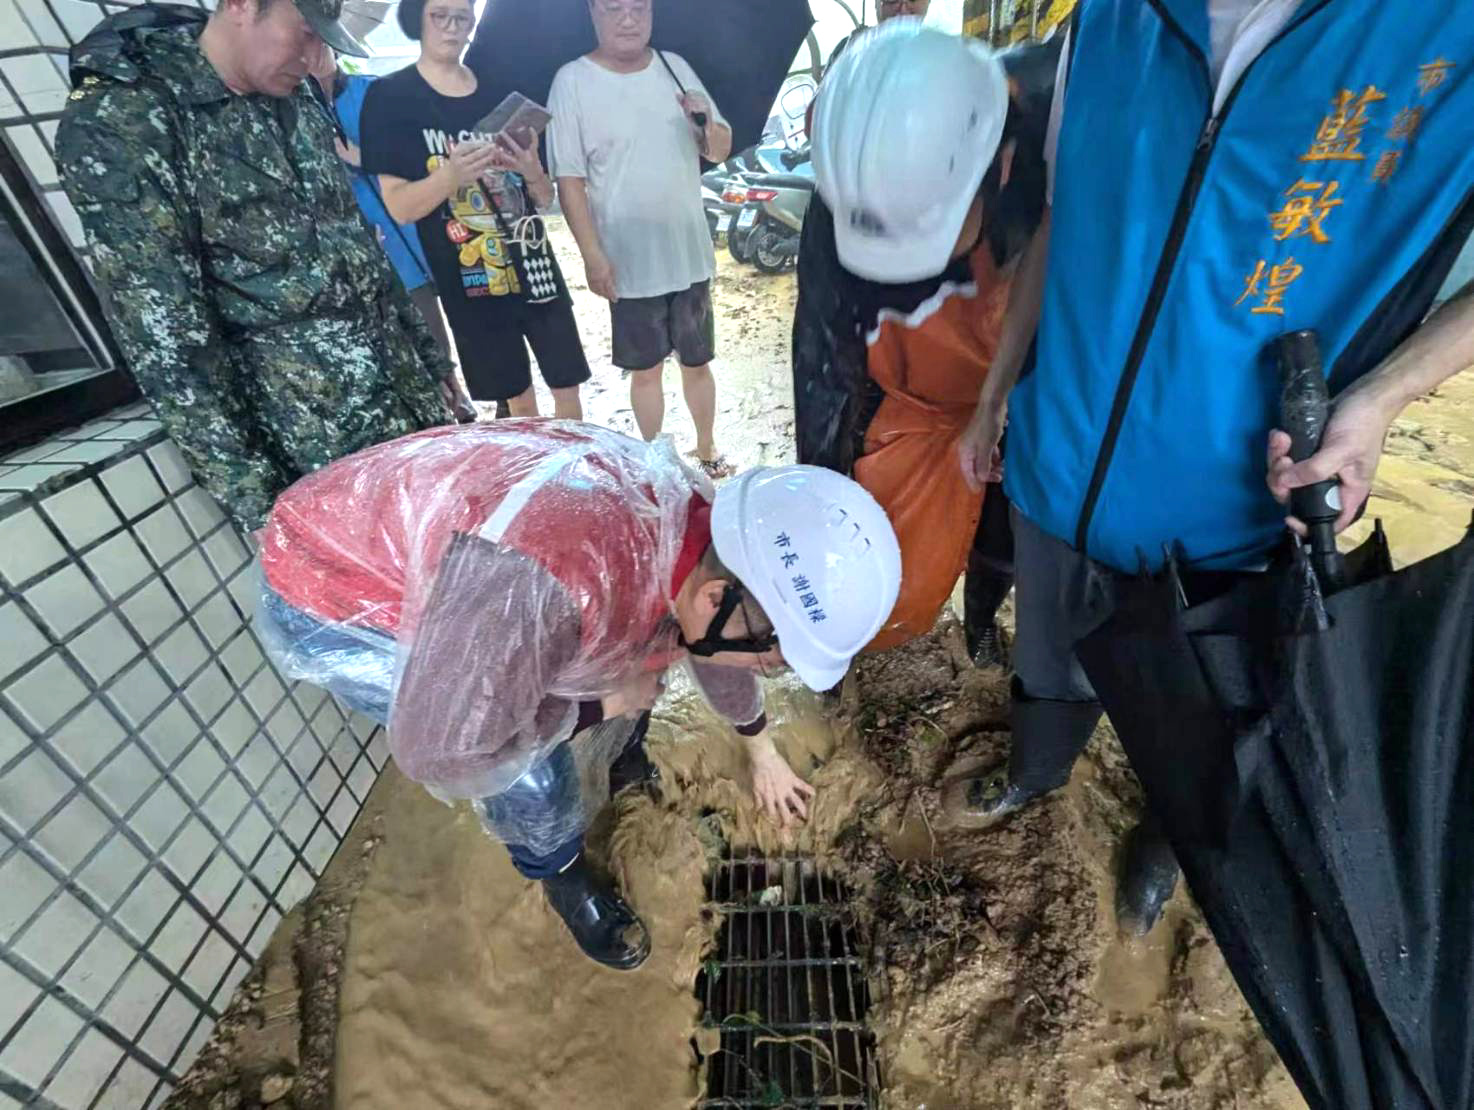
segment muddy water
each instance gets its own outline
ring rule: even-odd
[[[716,924],[702,897],[706,864],[728,844],[817,853],[848,879],[870,937],[878,1049],[887,1084],[886,1106],[919,1110],[1125,1110],[1146,1105],[1179,1110],[1290,1110],[1304,1106],[1244,1005],[1196,909],[1180,890],[1163,924],[1146,942],[1124,943],[1112,927],[1114,852],[1139,807],[1139,791],[1108,728],[1102,728],[1066,789],[988,834],[948,828],[937,801],[944,782],[1006,751],[1006,676],[968,666],[955,624],[863,666],[841,700],[819,698],[789,682],[773,682],[768,698],[781,750],[819,789],[809,824],[784,833],[754,812],[740,740],[676,680],[651,729],[650,750],[664,777],[661,803],[626,795],[591,837],[591,856],[614,873],[655,936],[651,961],[633,975],[605,971],[582,958],[533,885],[522,880],[468,812],[442,806],[399,778],[387,780],[382,840],[353,910],[342,978],[336,1098],[339,1107],[675,1110],[699,1097],[701,1072],[690,1043],[701,1015],[691,987]],[[735,267],[723,253],[716,291],[720,446],[740,466],[792,458],[792,403],[787,354],[794,282]],[[1391,435],[1371,511],[1386,519],[1399,560],[1417,559],[1457,539],[1474,505],[1474,382],[1461,378],[1406,413]],[[608,307],[588,294],[567,234],[555,229],[596,376],[585,395],[589,418],[634,433],[626,389],[608,361]],[[667,373],[667,428],[684,448],[695,440],[673,367]]]

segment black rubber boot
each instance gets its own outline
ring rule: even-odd
[[[651,944],[649,932],[644,923],[608,883],[597,878],[587,864],[583,856],[579,856],[568,868],[556,875],[542,880],[549,903],[564,921],[583,952],[598,963],[619,970],[633,970],[642,964],[650,953]]]
[[[647,710],[635,724],[626,743],[626,747],[610,766],[609,777],[609,794],[611,798],[626,788],[634,786],[643,787],[652,800],[660,801],[659,770],[649,758],[645,745],[651,714]]]
[[[970,555],[963,588],[964,628],[968,655],[977,667],[996,666],[1009,668],[1010,661],[996,618],[997,612],[1013,587],[1012,570],[1004,570],[975,551]]]
[[[970,828],[987,828],[1031,803],[1045,793],[1025,790],[1010,781],[1007,765],[1001,765],[989,771],[970,777],[953,781],[944,789],[941,802],[944,813],[957,825]]]
[[[1123,846],[1115,905],[1118,928],[1128,936],[1145,937],[1157,924],[1167,903],[1175,890],[1180,870],[1171,847],[1155,822],[1148,818],[1131,830]]]
[[[657,766],[650,760],[643,743],[635,743],[628,748],[610,765],[609,780],[609,790],[611,798],[623,790],[632,787],[643,789],[654,800],[659,800],[660,792],[659,786],[660,774]]]

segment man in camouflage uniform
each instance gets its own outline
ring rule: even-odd
[[[70,63],[74,90],[60,126],[56,145],[68,194],[80,215],[110,302],[110,319],[134,376],[203,485],[247,532],[261,527],[276,495],[299,477],[353,451],[448,421],[451,368],[364,221],[334,149],[332,123],[304,80],[323,43],[350,54],[366,52],[337,22],[342,0],[221,0],[213,15],[182,6],[154,5],[111,16],[74,49]]]

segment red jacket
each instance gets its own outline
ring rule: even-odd
[[[669,601],[710,544],[709,486],[680,464],[668,446],[645,444],[603,429],[563,421],[517,420],[429,430],[341,459],[293,485],[277,502],[261,540],[264,580],[286,603],[323,621],[386,632],[399,642],[400,662],[390,721],[390,745],[404,772],[447,793],[468,797],[493,794],[574,729],[580,702],[601,698],[638,669],[662,669],[682,655]],[[714,707],[741,726],[761,718],[761,695],[750,672],[706,665],[692,667]]]

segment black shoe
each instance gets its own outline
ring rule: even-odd
[[[974,634],[969,631],[967,648],[969,656],[976,667],[982,668],[996,666],[1006,670],[1011,666],[1011,662],[1008,650],[1004,643],[1001,630],[996,622],[992,622]]]
[[[966,827],[985,828],[1016,812],[1042,796],[1042,792],[1030,791],[1016,785],[1009,778],[1007,766],[1003,765],[989,772],[953,781],[943,790],[942,801],[943,811],[959,825]]]
[[[649,931],[643,922],[607,882],[597,879],[581,855],[568,868],[556,875],[542,880],[549,903],[564,921],[583,952],[598,963],[619,970],[631,970],[641,965],[649,955],[651,947]]]
[[[1116,898],[1116,915],[1119,928],[1128,936],[1145,937],[1155,927],[1175,889],[1179,873],[1179,867],[1169,843],[1152,822],[1143,822],[1130,831],[1123,846]]]

